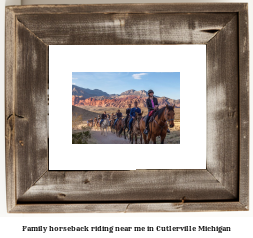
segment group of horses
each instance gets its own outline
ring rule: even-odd
[[[135,139],[135,144],[137,144],[138,135],[139,136],[141,145],[143,139],[145,144],[149,144],[150,140],[152,140],[153,144],[156,144],[156,137],[161,137],[161,144],[164,144],[164,140],[166,136],[168,127],[174,127],[174,119],[175,113],[174,111],[175,105],[171,106],[167,104],[166,106],[154,112],[149,121],[149,131],[147,136],[144,132],[146,127],[145,124],[145,117],[143,117],[143,112],[136,114],[132,124],[131,132],[129,136],[129,141],[133,144]],[[88,120],[88,126],[93,127],[97,129],[100,128],[102,136],[107,134],[107,128],[110,127],[112,133],[115,133],[118,137],[122,137],[122,132],[124,133],[124,137],[126,140],[127,136],[126,130],[128,128],[130,117],[129,116],[127,120],[124,118],[119,118],[114,128],[115,117],[110,120],[108,118],[104,119],[100,126],[100,120],[89,122]]]

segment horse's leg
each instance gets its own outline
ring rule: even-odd
[[[151,135],[149,131],[147,138],[148,136],[147,140],[147,144],[149,144],[151,137]]]
[[[152,136],[153,145],[154,144],[156,144],[156,136]]]
[[[133,134],[132,132],[130,136],[131,144],[133,144]]]
[[[144,143],[147,144],[147,138],[146,134],[142,133],[143,135]]]
[[[167,129],[165,132],[161,134],[161,144],[164,144],[164,141],[167,133]]]
[[[140,141],[142,145],[142,132],[140,135]]]
[[[137,134],[135,134],[135,144],[137,144]]]

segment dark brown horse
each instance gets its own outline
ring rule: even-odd
[[[174,115],[175,115],[174,111],[175,105],[171,106],[167,104],[166,106],[162,108],[155,112],[154,119],[152,122],[149,122],[149,131],[148,136],[144,134],[145,126],[145,121],[141,119],[141,132],[143,135],[144,140],[145,144],[149,144],[150,139],[152,139],[153,144],[156,144],[156,137],[159,136],[161,137],[161,144],[164,144],[164,140],[166,136],[169,123],[170,128],[174,127]]]
[[[114,133],[113,131],[113,127],[115,120],[115,118],[112,118],[110,122],[110,124],[111,132]]]
[[[126,140],[126,131],[124,130],[128,129],[129,122],[130,120],[130,116],[128,116],[128,118],[123,120],[123,129],[122,129],[124,133],[124,137]]]
[[[116,123],[115,128],[116,132],[116,136],[120,137],[122,131],[123,125],[123,119],[121,118],[119,118]]]
[[[142,134],[140,128],[141,121],[143,112],[141,113],[136,114],[138,113],[136,113],[135,117],[132,124],[132,130],[130,136],[130,140],[133,145],[133,139],[135,135],[135,144],[137,144],[137,136],[140,135],[140,141],[142,145]]]

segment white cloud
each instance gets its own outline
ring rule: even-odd
[[[76,85],[76,83],[72,83],[72,85]]]
[[[72,78],[72,80],[79,79],[77,78]]]
[[[141,79],[142,76],[147,75],[147,73],[141,73],[137,74],[133,74],[132,77],[135,79]]]

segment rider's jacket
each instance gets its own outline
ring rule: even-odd
[[[131,108],[127,108],[126,111],[127,116],[130,114]]]
[[[119,112],[115,115],[117,115],[117,119],[121,118],[122,117],[122,113],[120,112]]]
[[[152,105],[151,99],[149,97],[146,101],[147,106],[149,113],[151,110],[155,110],[154,109]],[[156,97],[153,97],[153,99],[154,105],[158,105],[158,101]]]
[[[107,115],[106,114],[102,114],[101,119],[103,119],[107,118]]]
[[[135,107],[131,109],[130,114],[131,117],[135,117],[135,113],[141,113],[141,109],[137,107],[136,109]]]

